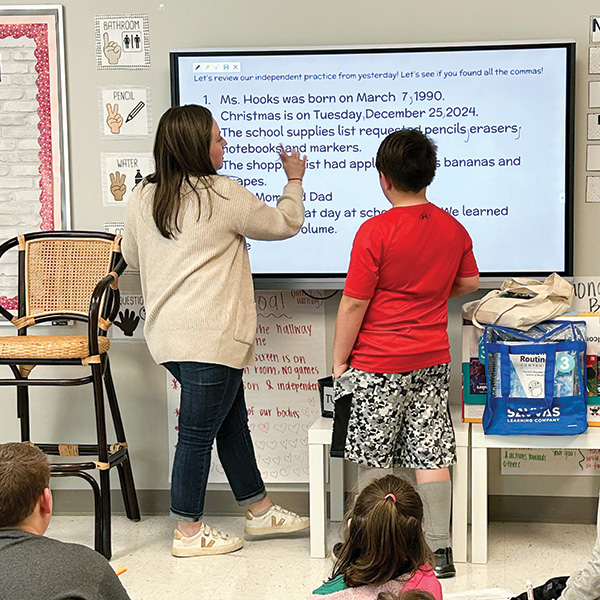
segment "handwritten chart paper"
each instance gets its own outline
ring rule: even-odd
[[[574,276],[573,280],[574,294],[573,302],[571,307],[571,311],[578,312],[600,312],[600,277],[596,276]]]
[[[293,291],[256,292],[258,322],[255,343],[256,357],[255,364],[244,369],[244,384],[249,423],[259,468],[265,482],[308,483],[308,451],[307,447],[308,429],[321,412],[317,380],[325,375],[324,301],[307,297],[302,291]],[[169,420],[169,444],[171,465],[177,440],[177,416],[179,405],[179,383],[168,374],[167,385]],[[226,482],[224,472],[214,449],[209,482]],[[309,292],[312,296],[321,296],[321,291]]]
[[[501,475],[565,475],[596,476],[600,474],[600,450],[596,449],[589,450],[573,449],[501,449]]]

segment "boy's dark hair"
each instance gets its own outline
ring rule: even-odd
[[[334,566],[332,578],[342,574],[347,587],[355,587],[363,585],[380,585],[405,574],[413,572],[432,560],[431,552],[425,540],[422,527],[423,513],[423,505],[418,493],[409,481],[392,475],[388,475],[371,483],[359,494],[353,507],[346,516],[352,519],[346,533],[346,537]]]
[[[45,488],[49,487],[50,466],[46,455],[37,448],[21,443],[0,444],[0,528],[14,527],[18,525],[33,513],[36,504]]]
[[[417,193],[428,186],[434,179],[436,168],[436,154],[437,148],[433,141],[417,129],[405,129],[391,133],[386,137],[379,147],[376,158],[376,169],[387,177],[396,189],[400,191]]]
[[[212,189],[211,176],[217,174],[210,158],[210,149],[213,118],[210,110],[198,105],[186,105],[169,108],[162,116],[157,128],[154,146],[155,172],[146,178],[143,185],[148,182],[156,185],[153,201],[153,218],[158,229],[165,238],[172,239],[179,230],[178,219],[181,203],[182,184],[187,184],[197,197],[200,212],[200,197],[197,190],[198,185],[189,178],[197,178],[201,189]]]
[[[429,592],[425,590],[414,589],[402,592],[398,595],[388,592],[380,592],[377,597],[377,600],[435,600],[435,597]]]

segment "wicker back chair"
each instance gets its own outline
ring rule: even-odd
[[[125,434],[110,369],[108,354],[110,342],[106,334],[119,309],[118,277],[126,267],[120,251],[120,236],[98,232],[57,231],[24,234],[0,244],[0,259],[11,249],[18,248],[18,304],[16,316],[0,305],[0,314],[17,326],[17,336],[0,336],[0,365],[9,365],[14,377],[0,380],[0,386],[17,386],[17,415],[20,420],[21,442],[33,443],[48,455],[77,456],[72,462],[56,462],[51,465],[52,476],[77,476],[87,481],[93,489],[95,510],[95,549],[109,559],[111,554],[110,468],[117,467],[126,513],[131,520],[139,520],[140,516]],[[75,386],[93,384],[96,433],[95,443],[85,444],[41,443],[30,440],[30,414],[28,388],[32,386]],[[87,322],[87,335],[29,335],[29,329],[39,323],[66,319]],[[67,379],[33,379],[29,376],[35,365],[82,365],[91,369],[91,375]],[[103,384],[106,389],[108,403],[117,442],[108,445],[107,438]],[[98,481],[92,474],[98,470]],[[94,461],[83,457],[98,457]]]

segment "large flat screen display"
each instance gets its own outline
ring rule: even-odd
[[[208,106],[228,143],[221,173],[239,181],[268,204],[275,205],[286,179],[277,155],[278,144],[297,148],[308,157],[305,179],[305,223],[296,238],[278,242],[248,241],[253,273],[259,277],[289,280],[344,279],[354,234],[364,220],[391,208],[380,189],[375,157],[379,144],[390,132],[403,128],[418,128],[433,139],[438,147],[437,175],[426,193],[429,200],[455,216],[469,231],[482,275],[495,278],[517,275],[572,274],[573,136],[574,42],[530,42],[459,46],[298,49],[177,50],[171,52],[172,101],[174,105],[195,103]]]

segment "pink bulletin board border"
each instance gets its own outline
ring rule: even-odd
[[[66,165],[66,153],[61,150],[66,147],[66,129],[61,109],[61,93],[64,94],[60,78],[60,65],[65,63],[61,60],[62,40],[58,35],[61,28],[62,7],[49,7],[0,8],[0,39],[26,37],[35,41],[36,70],[38,74],[36,81],[37,88],[39,144],[40,201],[41,231],[52,231],[63,228],[64,222],[68,222],[68,199],[65,192],[68,187],[68,169]],[[17,310],[17,299],[0,296],[0,304],[8,310]],[[35,8],[41,9],[39,15]]]

